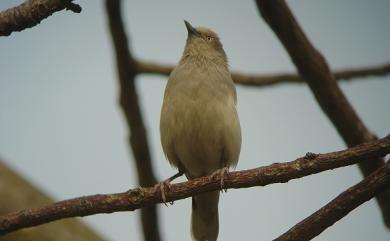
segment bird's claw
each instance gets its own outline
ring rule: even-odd
[[[224,182],[225,176],[226,178],[229,174],[229,169],[228,167],[224,167],[220,169],[219,169],[213,173],[212,172],[211,179],[214,179],[215,177],[220,178],[220,185],[221,191],[223,191],[227,192],[227,188],[225,188]]]
[[[183,175],[185,173],[182,171],[183,170],[179,168],[179,169],[178,173],[177,173],[165,180],[155,185],[155,189],[159,189],[161,193],[162,199],[163,202],[165,206],[169,206],[166,204],[166,200],[165,187],[167,187],[169,191],[170,187],[171,189],[171,185],[170,183],[177,178]],[[169,203],[172,205],[173,203],[173,201]]]
[[[155,188],[159,190],[161,194],[162,200],[165,206],[168,206],[167,203],[165,191],[165,187],[166,188],[169,190],[171,186],[170,181],[171,180],[166,180],[164,181],[163,181],[155,185]]]

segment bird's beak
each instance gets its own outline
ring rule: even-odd
[[[188,21],[184,20],[188,33],[188,35],[193,35],[198,37],[202,36],[200,34]]]

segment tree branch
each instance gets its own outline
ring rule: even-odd
[[[63,9],[70,10],[76,13],[81,13],[81,7],[77,4],[73,3],[74,0],[28,0],[18,6],[8,9],[4,11],[0,12],[0,36],[7,36],[16,31],[21,31],[27,28],[30,28],[37,25],[44,19],[48,17],[54,13]]]
[[[303,83],[305,82],[300,75],[293,73],[276,74],[264,75],[256,75],[246,74],[238,72],[232,72],[232,77],[235,83],[248,86],[268,86],[280,84],[285,83]],[[336,79],[344,81],[351,81],[352,79],[376,76],[384,76],[390,74],[390,63],[369,67],[365,67],[350,69],[343,69],[332,72]],[[170,76],[169,75],[175,66],[169,65],[164,65],[156,63],[150,62],[140,61],[136,61],[137,73],[142,74],[158,74],[166,76]]]
[[[259,10],[262,16],[278,37],[288,52],[298,71],[308,84],[322,109],[334,125],[346,144],[350,147],[358,144],[377,139],[368,129],[361,120],[339,87],[334,76],[333,76],[325,59],[321,54],[310,42],[294,17],[284,0],[257,0],[256,2]],[[390,228],[390,191],[379,194],[377,199],[380,206],[385,224]],[[383,159],[377,158],[359,163],[360,169],[365,177],[377,169],[385,164]]]
[[[390,187],[390,163],[388,163],[376,170],[361,182],[345,191],[326,205],[308,217],[274,240],[275,241],[307,241],[312,239],[320,234],[326,229],[345,216],[354,209]]]
[[[390,153],[390,135],[382,139],[363,144],[341,151],[324,154],[318,154],[308,153],[304,156],[293,161],[282,163],[275,163],[271,165],[243,171],[230,172],[228,176],[224,178],[224,188],[243,188],[257,186],[263,186],[275,183],[284,183],[290,180],[332,169],[353,164],[371,158],[383,156]],[[150,206],[162,202],[162,197],[160,191],[153,187],[148,188],[136,188],[123,193],[87,196],[63,201],[39,208],[25,210],[9,214],[0,218],[0,234],[5,234],[19,229],[38,225],[64,218],[92,215],[99,213],[109,213],[121,211],[132,211],[141,208]],[[211,176],[198,178],[187,182],[172,185],[166,192],[167,201],[173,201],[186,198],[195,195],[206,192],[220,189],[220,176],[216,175],[213,179]],[[387,179],[390,173],[386,171]]]
[[[120,104],[130,130],[129,141],[134,157],[138,175],[138,181],[141,186],[152,186],[157,182],[153,172],[151,158],[146,131],[142,117],[135,85],[135,77],[137,73],[135,68],[135,64],[128,46],[128,40],[126,35],[121,17],[121,8],[119,0],[106,0],[106,7],[110,30],[115,50],[120,89]],[[154,206],[151,207],[146,207],[141,210],[141,219],[144,237],[148,241],[161,241],[159,230],[157,208]]]

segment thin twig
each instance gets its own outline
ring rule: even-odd
[[[290,180],[333,169],[340,167],[354,164],[360,161],[375,157],[383,156],[390,153],[390,136],[376,141],[366,143],[341,151],[324,154],[307,153],[305,156],[289,162],[277,163],[268,166],[242,171],[230,172],[224,179],[224,188],[243,188],[268,185],[274,183],[284,183]],[[91,215],[101,213],[109,213],[121,211],[130,211],[149,206],[162,202],[162,196],[159,189],[152,187],[150,188],[136,188],[123,193],[87,196],[63,201],[39,208],[25,210],[9,214],[0,218],[0,234],[5,234],[19,229],[38,225],[65,218]],[[195,195],[206,192],[220,189],[220,176],[212,176],[198,178],[187,182],[172,185],[166,192],[166,197],[167,201],[173,201],[186,198]]]
[[[284,0],[257,0],[256,2],[259,10],[262,16],[278,37],[286,49],[300,74],[308,84],[321,108],[331,121],[345,142],[349,147],[376,139],[376,138],[368,129],[357,114],[339,87],[335,78],[330,71],[328,64],[323,56],[310,42],[294,17]],[[390,228],[390,191],[380,193],[377,198],[385,224]],[[376,158],[359,163],[360,170],[365,177],[386,163],[380,158]]]
[[[120,10],[121,10],[120,0],[106,0],[106,7],[111,34],[115,50],[120,89],[120,104],[130,130],[129,140],[134,159],[137,168],[138,180],[140,186],[152,186],[157,182],[152,168],[152,164],[145,126],[143,120],[141,110],[139,105],[138,96],[135,85],[135,77],[137,73],[135,68],[135,64],[128,46],[128,40],[124,28]],[[146,241],[161,241],[158,222],[158,215],[156,207],[151,207],[146,207],[141,210],[141,218],[143,233]]]
[[[76,13],[81,13],[81,7],[77,4],[73,3],[74,0],[28,0],[18,6],[8,9],[4,11],[0,12],[0,36],[7,36],[16,31],[21,31],[27,28],[30,28],[37,25],[44,19],[48,17],[54,13],[63,9],[70,10]]]
[[[290,73],[272,74],[266,75],[246,74],[238,72],[232,72],[232,77],[235,83],[238,84],[248,86],[269,86],[286,83],[305,83],[301,76],[294,73]],[[349,69],[342,69],[334,71],[333,74],[335,78],[341,81],[348,81],[355,80],[358,78],[363,78],[375,76],[384,76],[390,74],[390,63],[382,65]],[[137,72],[140,74],[158,74],[166,76],[170,76],[169,75],[175,66],[170,65],[166,65],[150,62],[140,61],[136,61]]]

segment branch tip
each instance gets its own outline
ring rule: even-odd
[[[73,3],[73,0],[29,0],[25,1],[19,5],[0,12],[0,36],[9,36],[13,32],[19,31],[23,31],[24,29],[33,27],[39,24],[43,19],[47,18],[56,12],[63,10],[69,10],[76,13],[80,13],[82,9],[80,5]]]
[[[68,10],[69,10],[75,13],[80,13],[82,10],[81,6],[78,4],[76,4],[72,2],[74,0],[64,0],[65,9]]]

